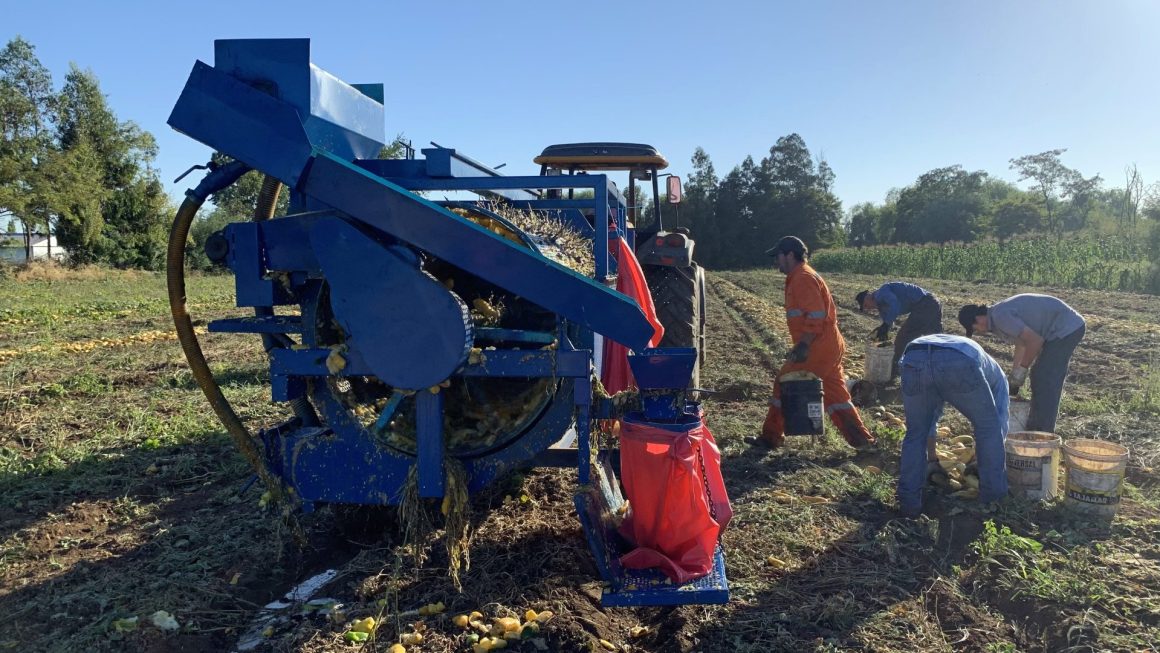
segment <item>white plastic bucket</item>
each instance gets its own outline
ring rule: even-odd
[[[867,342],[865,368],[865,380],[878,384],[884,384],[890,382],[893,360],[893,345],[886,343],[871,342]]]
[[[1009,405],[1008,433],[1026,432],[1031,403],[1029,399],[1011,397]]]
[[[1066,473],[1065,505],[1076,511],[1107,519],[1114,517],[1119,503],[1129,451],[1126,447],[1113,443],[1088,439],[1069,440],[1063,447]]]
[[[1059,475],[1061,438],[1055,434],[1043,432],[1017,432],[1008,434],[1005,444],[1007,476],[1011,494],[1039,500],[1055,498],[1059,493]]]

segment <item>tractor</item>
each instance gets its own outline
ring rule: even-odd
[[[682,195],[680,177],[661,173],[668,165],[667,159],[652,145],[615,142],[589,142],[547,146],[533,161],[541,166],[540,174],[546,176],[589,174],[600,172],[628,171],[627,190],[627,219],[629,231],[635,231],[635,253],[645,275],[658,317],[666,330],[659,347],[697,348],[698,358],[690,383],[690,388],[699,388],[700,368],[704,361],[706,312],[704,270],[693,260],[694,242],[687,228],[679,227],[667,232],[664,227],[666,214],[659,190],[659,178],[666,178],[666,199],[676,217]],[[647,231],[636,229],[642,214],[636,181],[652,182],[652,223]],[[561,191],[548,191],[557,197]]]

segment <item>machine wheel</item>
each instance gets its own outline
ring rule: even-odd
[[[689,267],[657,266],[642,266],[653,300],[658,318],[665,330],[659,347],[694,347],[698,349],[698,360],[693,372],[689,387],[699,387],[699,373],[703,355],[704,336],[703,305],[704,273],[695,263]]]

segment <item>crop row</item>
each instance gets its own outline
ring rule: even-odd
[[[1153,262],[1145,245],[1127,238],[1082,238],[1059,240],[1046,237],[1005,242],[950,243],[925,245],[896,245],[824,250],[814,254],[812,264],[821,271],[936,278],[940,279],[1057,286],[1160,294],[1160,268]]]

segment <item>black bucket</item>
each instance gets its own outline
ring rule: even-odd
[[[786,435],[823,435],[823,385],[820,379],[780,381],[780,391]]]

